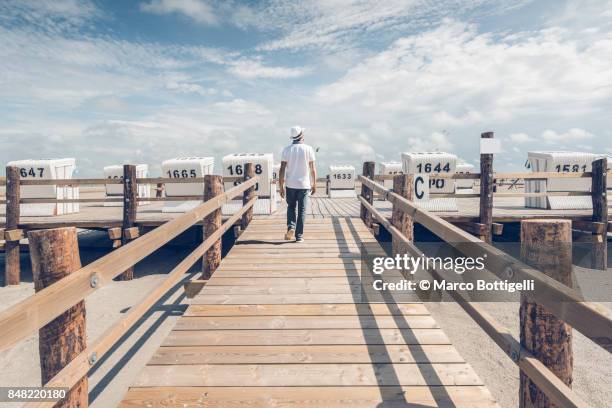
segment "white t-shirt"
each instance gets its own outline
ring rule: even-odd
[[[280,160],[287,162],[285,173],[285,183],[286,187],[297,189],[310,189],[311,187],[309,162],[315,161],[315,154],[312,147],[303,143],[296,143],[285,147],[282,152],[282,159]]]

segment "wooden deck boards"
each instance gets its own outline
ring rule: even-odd
[[[281,238],[284,231],[281,215],[256,218],[242,235],[202,292],[193,299],[182,317],[127,392],[121,407],[157,406],[256,407],[490,407],[496,403],[475,372],[461,357],[421,302],[373,303],[360,288],[359,244],[363,242],[379,245],[358,218],[311,216],[305,228],[306,243],[285,243]]]

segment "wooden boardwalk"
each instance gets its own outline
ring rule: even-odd
[[[471,367],[464,361],[422,304],[418,302],[374,302],[361,291],[359,246],[366,242],[380,249],[375,239],[358,217],[308,217],[304,244],[288,243],[281,239],[285,229],[281,211],[277,216],[255,218],[226,257],[205,288],[191,301],[187,310],[127,392],[121,406],[292,407],[485,407],[496,406],[495,401]]]

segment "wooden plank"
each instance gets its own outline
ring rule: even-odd
[[[311,294],[358,294],[365,288],[357,282],[356,284],[319,284],[297,285],[287,284],[289,285],[266,285],[262,286],[250,285],[242,285],[234,286],[216,285],[206,288],[202,293],[203,296],[224,294],[231,295],[268,295]]]
[[[292,315],[305,316],[333,316],[344,315],[348,316],[365,315],[378,315],[382,316],[397,315],[428,315],[429,313],[425,306],[420,303],[409,303],[388,305],[380,303],[375,303],[367,305],[357,305],[350,303],[346,304],[290,304],[280,305],[268,304],[246,305],[200,305],[194,304],[190,305],[185,313],[185,316],[270,316],[283,315],[288,316]]]
[[[441,329],[353,329],[283,330],[278,330],[246,330],[242,331],[230,330],[200,331],[172,331],[164,341],[163,346],[193,346],[216,345],[293,345],[297,344],[308,345],[329,345],[334,344],[338,345],[361,344],[379,345],[434,344],[450,344],[448,339]]]
[[[489,392],[484,386],[452,386],[438,387],[404,386],[350,387],[336,387],[179,387],[131,387],[119,407],[125,408],[161,406],[171,408],[179,408],[204,405],[208,408],[240,408],[244,407],[259,408],[270,407],[271,403],[277,408],[368,408],[377,407],[392,408],[423,407],[456,408],[488,408],[498,406]]]
[[[359,293],[355,294],[289,294],[285,295],[281,294],[271,295],[231,295],[222,294],[198,295],[189,303],[193,304],[295,304],[332,303],[369,303],[373,301],[381,301],[385,300],[373,294],[367,296],[363,296]],[[408,299],[408,295],[401,295],[402,300]]]
[[[361,257],[354,257],[356,256],[338,258],[340,257],[330,258],[326,257],[322,258],[284,258],[280,257],[274,258],[270,258],[264,255],[259,256],[237,257],[226,258],[224,262],[224,266],[241,264],[245,265],[273,265],[278,264],[285,265],[296,264],[307,268],[312,265],[332,265],[334,264],[361,265]]]
[[[299,386],[376,386],[380,384],[391,385],[456,385],[473,386],[482,385],[481,381],[468,364],[441,364],[279,364],[257,365],[192,365],[188,366],[176,365],[147,365],[132,385],[145,387],[158,386],[216,386],[227,387],[238,386],[245,387],[278,386],[284,387]]]
[[[217,271],[240,270],[250,270],[254,272],[259,270],[264,271],[279,270],[283,270],[288,272],[293,271],[333,270],[350,271],[350,270],[361,271],[361,264],[357,261],[350,262],[341,262],[314,264],[309,264],[289,263],[285,264],[273,262],[271,263],[245,264],[238,263],[228,264],[223,263]]]
[[[15,229],[11,230],[5,230],[3,234],[5,242],[13,242],[17,241],[17,242],[24,238],[24,231],[21,229]]]
[[[123,238],[122,237],[122,231],[121,227],[116,227],[112,228],[109,228],[108,231],[108,235],[111,240],[115,240]]]
[[[225,259],[226,263],[230,264],[235,263],[243,263],[258,262],[262,259],[271,259],[292,260],[296,263],[303,261],[306,263],[315,263],[312,259],[316,254],[316,259],[325,260],[320,263],[326,263],[329,259],[344,260],[361,259],[361,253],[357,252],[344,253],[330,252],[325,252],[323,253],[315,251],[303,252],[305,251],[288,251],[274,253],[262,252],[252,252],[242,253],[240,252],[232,253],[233,256]]]
[[[357,284],[361,282],[360,278],[352,277],[327,277],[329,278],[322,277],[318,278],[310,277],[299,277],[267,278],[253,277],[249,279],[216,276],[210,281],[209,286],[262,286],[266,285],[270,287],[293,285],[299,287],[308,287],[313,285],[317,286],[326,285],[342,285]]]
[[[215,272],[215,276],[230,277],[240,277],[244,278],[261,277],[268,277],[272,278],[279,277],[326,278],[324,277],[360,277],[362,272],[358,269],[347,270],[338,268],[339,269],[325,269],[315,270],[311,269],[291,270],[286,270],[282,268],[271,269],[273,268],[259,269],[254,271],[243,268],[235,268],[233,269],[220,269]]]
[[[361,364],[376,363],[402,363],[406,364],[423,363],[463,363],[464,361],[455,348],[449,345],[419,345],[415,346],[403,345],[329,345],[307,346],[302,345],[284,346],[224,346],[162,347],[158,349],[150,361],[149,365],[226,364],[323,364],[344,363],[348,362]]]
[[[327,316],[323,318],[319,316],[268,316],[200,317],[192,316],[179,319],[174,328],[175,331],[186,330],[220,330],[287,329],[357,329],[361,328],[368,329],[406,329],[410,328],[417,329],[433,329],[438,327],[432,317],[428,316]]]

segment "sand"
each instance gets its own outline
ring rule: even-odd
[[[185,308],[181,303],[184,292],[179,284],[147,314],[125,338],[121,340],[115,350],[92,371],[89,378],[90,407],[106,408],[116,406],[121,400],[133,379],[145,365],[170,331]],[[135,271],[137,279],[124,282],[113,282],[101,288],[86,299],[87,327],[88,342],[92,342],[117,321],[132,305],[137,304],[146,293],[162,281],[167,273],[187,252],[188,248],[172,247],[155,252],[150,258],[138,264]],[[38,337],[36,333],[9,349],[0,353],[0,386],[40,386],[40,375],[38,345]],[[22,283],[18,286],[0,288],[0,311],[32,295],[34,291],[27,253],[22,258]],[[82,262],[85,263],[105,254],[109,250],[98,248],[82,248]],[[104,233],[100,241],[91,245],[99,244],[103,247],[109,245]],[[23,403],[0,403],[0,407],[17,407]]]

